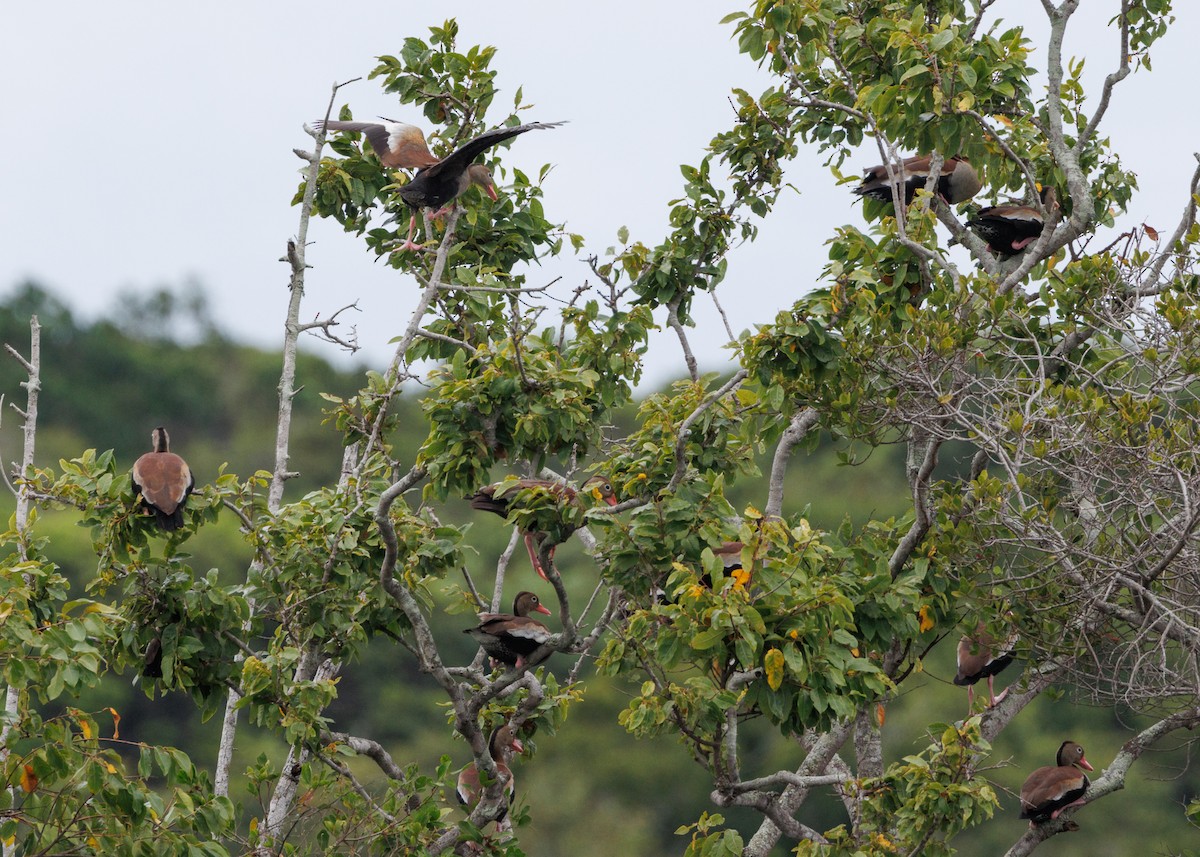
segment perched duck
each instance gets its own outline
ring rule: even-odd
[[[1035,206],[1022,204],[1012,204],[984,207],[968,221],[967,226],[977,232],[993,252],[1001,256],[1012,256],[1022,251],[1040,236],[1044,227],[1043,210],[1048,214],[1058,207],[1056,193],[1053,187],[1047,186],[1040,191],[1042,210]]]
[[[982,187],[978,174],[964,156],[953,156],[944,160],[936,185],[936,193],[949,204],[961,203],[973,197]],[[916,156],[904,160],[901,165],[902,169],[894,168],[897,180],[903,182],[905,205],[911,203],[918,189],[924,187],[930,174],[931,156]],[[886,164],[864,169],[864,179],[854,192],[859,195],[892,202],[892,186],[889,182]]]
[[[541,604],[536,594],[528,591],[521,591],[514,600],[512,614],[494,613],[479,613],[480,625],[463,631],[472,636],[492,659],[520,668],[525,665],[526,659],[551,637],[551,632],[545,625],[528,616],[532,612],[550,615],[551,611]]]
[[[558,127],[565,122],[533,123],[489,130],[465,143],[445,158],[439,160],[431,154],[420,128],[386,119],[384,124],[334,121],[313,123],[319,128],[363,132],[382,162],[387,166],[417,169],[416,176],[399,190],[399,196],[412,211],[407,238],[398,250],[419,249],[412,240],[417,214],[423,207],[438,209],[434,216],[440,216],[448,211],[448,206],[472,184],[479,184],[492,200],[497,198],[491,173],[484,165],[472,165],[473,160],[484,151],[506,140],[529,131]]]
[[[510,509],[509,496],[526,489],[543,489],[560,497],[563,503],[575,503],[579,492],[560,482],[536,479],[521,479],[507,485],[492,485],[483,487],[468,498],[472,509],[492,512],[507,519]],[[607,477],[593,476],[583,483],[580,491],[585,494],[592,493],[595,497],[611,506],[617,503],[615,492]],[[538,557],[536,545],[547,534],[539,532],[524,531],[524,539],[533,567],[540,577],[548,579]],[[565,524],[557,534],[562,541],[569,537],[577,527]],[[554,551],[552,546],[550,550],[551,559]]]
[[[1013,647],[1016,642],[1016,635],[1012,636],[998,647],[995,641],[986,631],[985,625],[981,621],[973,634],[961,637],[957,650],[957,672],[953,680],[954,684],[968,687],[968,713],[973,708],[973,685],[983,678],[987,679],[989,700],[988,707],[992,707],[1002,700],[1008,692],[1007,687],[998,697],[994,693],[994,677],[1014,661]]]
[[[514,779],[508,763],[514,753],[521,753],[524,749],[523,745],[516,736],[510,723],[506,722],[493,731],[489,740],[489,752],[496,765],[498,775],[505,780],[506,801],[496,821],[501,822],[505,819],[515,791]],[[476,804],[484,791],[475,762],[470,762],[460,773],[457,780],[456,794],[460,803],[467,806]]]
[[[411,239],[415,226],[416,215],[422,207],[437,208],[440,213],[445,213],[449,205],[473,183],[481,185],[490,198],[497,199],[491,174],[485,166],[470,163],[482,152],[503,141],[532,130],[548,129],[560,126],[563,122],[533,123],[489,130],[462,145],[447,157],[432,165],[419,170],[413,180],[398,190],[400,197],[412,210],[408,236],[401,250],[418,248]]]
[[[158,678],[163,677],[162,665],[163,655],[161,635],[155,635],[149,642],[144,650],[143,661],[143,666],[141,674],[143,677]]]
[[[166,531],[174,531],[183,526],[183,507],[195,484],[194,478],[186,462],[179,456],[169,451],[169,435],[161,425],[152,431],[152,451],[141,455],[135,462],[132,469],[132,486],[135,494],[140,494],[143,506],[155,515],[159,527]]]
[[[1092,767],[1086,760],[1084,750],[1079,744],[1069,740],[1063,742],[1058,751],[1056,767],[1047,766],[1036,769],[1026,780],[1020,791],[1021,812],[1020,817],[1030,820],[1031,826],[1054,819],[1067,807],[1080,803],[1089,785],[1089,779],[1081,770],[1092,771]]]
[[[727,541],[712,549],[714,556],[722,562],[724,573],[727,577],[743,570],[741,555],[744,546],[741,541]],[[709,574],[705,573],[700,576],[700,582],[704,587],[712,588],[712,580]],[[747,574],[743,579],[749,579]]]

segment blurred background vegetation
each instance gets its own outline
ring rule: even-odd
[[[163,424],[201,483],[213,479],[221,467],[243,476],[272,466],[278,398],[279,355],[233,342],[210,314],[200,285],[124,296],[105,318],[84,321],[36,282],[19,284],[0,304],[2,341],[27,354],[30,315],[37,314],[42,324],[42,391],[36,463],[46,467],[90,449],[113,449],[124,468],[149,447],[150,430]],[[535,735],[536,759],[514,764],[519,801],[536,808],[520,838],[529,855],[681,854],[686,841],[674,831],[709,810],[708,777],[673,740],[635,741],[616,722],[634,689],[608,679],[591,679],[585,705],[575,707],[557,736]],[[329,711],[337,730],[377,737],[400,763],[415,762],[429,772],[444,753],[463,765],[470,756],[463,745],[450,740],[442,694],[398,645],[376,644],[342,671],[337,701]],[[1062,857],[1200,854],[1200,834],[1183,820],[1183,804],[1200,794],[1200,769],[1187,770],[1188,750],[1180,747],[1150,755],[1134,768],[1126,794],[1076,817],[1083,830],[1043,847]],[[963,855],[1001,854],[1022,831],[1015,794],[1030,769],[1049,764],[1064,737],[1080,741],[1099,772],[1118,748],[1123,730],[1137,723],[1126,711],[1081,706],[1066,688],[1056,699],[1044,694],[1005,731],[994,748],[992,777],[1003,799],[998,816],[955,840]],[[826,439],[788,470],[788,495],[807,505],[784,509],[825,530],[902,512],[906,504],[902,449],[885,447],[859,462],[855,451]],[[292,443],[290,498],[337,480],[341,437],[323,422],[321,392],[347,397],[361,386],[365,367],[341,368],[309,352],[300,354]],[[137,678],[126,673],[75,704],[93,713],[112,706],[119,713],[122,739],[176,745],[209,770],[215,760],[219,721],[201,722],[190,700],[170,694],[149,698]],[[886,708],[890,736],[908,736],[886,748],[893,759],[926,747],[930,725],[964,716],[966,692],[951,685],[956,636],[932,650],[916,683]],[[44,511],[39,528],[51,541],[50,554],[81,594],[96,568],[89,537],[70,510]],[[242,579],[251,555],[230,515],[186,543],[196,569],[215,568],[228,580]],[[511,532],[498,517],[477,513],[453,499],[438,513],[454,523],[471,522],[475,554],[468,559],[477,581],[486,581]],[[801,760],[797,747],[750,723],[743,771],[752,776]],[[472,641],[460,632],[471,620],[442,613],[434,619],[443,654],[449,663],[466,663],[475,655]],[[595,584],[595,571],[574,541],[558,554],[572,597],[584,597]],[[235,773],[253,764],[259,755],[283,756],[274,738],[243,724],[239,729]],[[424,438],[425,426],[416,398],[405,398],[399,405],[409,459]],[[20,450],[19,419],[9,410],[0,424],[0,455],[10,473]],[[23,370],[11,359],[0,362],[0,391],[8,402],[24,404]],[[742,480],[727,490],[735,509],[765,503],[765,482]],[[824,817],[805,820],[821,831],[840,823],[842,807],[831,797],[818,806]],[[536,580],[520,549],[512,561],[518,587]],[[725,813],[748,835],[758,824],[757,815]],[[943,468],[966,467],[966,453],[943,456]],[[1000,687],[1020,678],[1020,662],[998,678]],[[572,663],[561,657],[550,665],[561,677]],[[10,515],[15,501],[6,492],[0,502]],[[377,773],[365,765],[358,772],[368,780]]]

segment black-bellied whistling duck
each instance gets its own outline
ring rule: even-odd
[[[1056,767],[1047,766],[1036,769],[1025,781],[1020,792],[1021,812],[1020,817],[1030,820],[1031,826],[1054,819],[1067,807],[1080,803],[1089,785],[1089,779],[1081,770],[1092,771],[1092,767],[1085,758],[1084,748],[1070,740],[1063,742],[1058,751]]]
[[[385,119],[386,124],[331,121],[315,123],[319,127],[363,132],[383,163],[389,166],[418,169],[416,176],[399,190],[399,196],[412,211],[407,238],[398,250],[420,249],[412,240],[417,214],[423,207],[438,209],[434,216],[445,214],[450,204],[472,184],[479,184],[491,199],[497,199],[491,172],[484,166],[471,164],[473,160],[484,151],[506,140],[529,131],[558,127],[564,122],[534,123],[489,130],[465,143],[445,158],[439,160],[431,154],[419,128]]]
[[[445,213],[451,203],[473,183],[481,185],[490,198],[497,199],[490,171],[482,165],[473,165],[472,161],[485,150],[503,141],[532,130],[548,129],[559,126],[564,122],[534,123],[489,130],[462,145],[447,157],[432,165],[419,170],[413,180],[399,189],[400,198],[414,211],[411,216],[408,236],[401,250],[418,248],[411,239],[415,226],[416,215],[422,207],[439,209],[439,213]]]
[[[971,198],[981,189],[982,185],[976,172],[964,156],[953,156],[944,160],[936,185],[936,194],[950,204],[958,204]],[[904,160],[901,165],[893,167],[897,182],[903,182],[904,201],[906,205],[911,203],[918,189],[924,187],[930,174],[931,156],[916,156]],[[889,181],[887,167],[879,165],[864,170],[864,179],[854,192],[859,195],[873,198],[888,202],[892,201],[892,185]]]
[[[973,685],[983,678],[987,679],[988,685],[989,709],[1001,701],[1008,692],[1007,688],[997,697],[994,692],[994,677],[1014,660],[1013,647],[1016,641],[1015,634],[998,647],[995,641],[986,631],[985,626],[981,621],[973,634],[961,637],[957,651],[957,672],[953,680],[954,684],[968,687],[968,713],[973,709]]]
[[[536,594],[522,590],[513,601],[513,614],[493,613],[479,613],[480,624],[463,632],[471,635],[492,659],[520,669],[525,664],[527,659],[543,644],[549,640],[551,633],[547,626],[528,616],[532,612],[550,615],[551,611],[541,604]]]
[[[514,779],[508,763],[511,759],[513,753],[521,753],[524,749],[523,745],[517,737],[510,723],[506,722],[493,731],[489,740],[489,752],[495,763],[498,775],[506,780],[504,787],[506,795],[505,803],[496,819],[498,823],[505,819],[515,791]],[[460,803],[468,806],[477,803],[483,791],[476,763],[470,762],[460,773],[457,780],[456,794]]]
[[[724,574],[728,576],[743,569],[741,555],[744,545],[739,541],[727,541],[712,549],[714,556],[722,561]],[[709,574],[705,573],[700,576],[700,582],[704,587],[712,588],[712,580]]]
[[[423,132],[416,126],[384,118],[380,123],[332,120],[319,120],[314,123],[316,130],[350,131],[363,133],[375,152],[381,164],[390,168],[418,169],[438,164],[438,159],[429,151]]]
[[[149,642],[144,650],[143,661],[143,666],[141,674],[144,677],[159,678],[163,677],[162,665],[163,657],[161,635],[155,635]]]
[[[140,494],[143,506],[154,514],[159,527],[166,531],[174,531],[183,526],[183,506],[194,487],[194,478],[186,462],[179,456],[169,451],[169,437],[165,428],[159,426],[152,431],[152,451],[141,455],[135,462],[132,469],[132,486],[135,494]]]
[[[1022,251],[1040,236],[1044,228],[1043,210],[1048,214],[1058,207],[1056,192],[1053,187],[1045,186],[1040,193],[1042,210],[1032,205],[1012,204],[984,207],[968,221],[967,226],[977,232],[994,252],[1001,256],[1012,256]]]
[[[489,511],[502,517],[508,518],[510,505],[508,496],[523,490],[538,488],[549,491],[561,497],[563,503],[575,503],[578,495],[575,489],[556,481],[535,479],[520,479],[506,485],[492,485],[483,487],[468,498],[472,509]],[[580,492],[593,494],[596,498],[611,506],[617,503],[615,492],[607,477],[593,476],[583,483]],[[525,531],[524,540],[534,569],[542,579],[548,580],[539,560],[535,543],[540,541],[545,534]],[[562,531],[562,537],[566,539],[575,528],[567,526]],[[553,546],[549,551],[552,559],[554,550]]]

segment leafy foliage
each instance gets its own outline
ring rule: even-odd
[[[508,804],[509,751],[536,759],[532,736],[555,736],[584,698],[583,665],[600,645],[599,671],[632,691],[617,720],[636,739],[675,738],[710,777],[715,808],[678,828],[686,855],[766,855],[784,835],[799,854],[953,854],[952,842],[994,815],[999,792],[981,773],[996,738],[1053,682],[1159,719],[1135,736],[1096,784],[1097,800],[1120,788],[1135,757],[1172,730],[1200,725],[1194,549],[1200,306],[1194,206],[1165,251],[1148,228],[1092,253],[1089,236],[1123,212],[1137,184],[1097,131],[1104,109],[1087,110],[1080,66],[1051,53],[1048,92],[1032,84],[1031,46],[1022,27],[988,23],[961,0],[913,6],[885,0],[771,0],[729,17],[740,49],[774,76],[761,97],[735,91],[737,117],[697,166],[684,165],[667,238],[652,248],[621,230],[619,247],[589,261],[601,287],[582,286],[557,306],[519,268],[580,243],[546,213],[542,184],[550,169],[517,169],[519,151],[496,146],[484,159],[508,183],[495,203],[468,193],[442,227],[424,213],[424,250],[400,250],[398,228],[370,225],[379,212],[404,213],[398,191],[411,177],[387,172],[353,135],[332,140],[333,157],[314,157],[315,214],[333,218],[422,290],[392,366],[324,399],[345,451],[339,473],[283,504],[268,493],[286,471],[214,472],[188,501],[183,530],[162,535],[141,509],[114,451],[93,451],[19,474],[23,500],[72,506],[90,530],[97,565],[80,600],[47,556],[35,511],[10,525],[0,594],[5,678],[17,694],[4,747],[6,841],[110,853],[227,853],[224,844],[289,853],[523,853],[513,830],[534,822],[539,808]],[[864,226],[833,226],[824,284],[733,345],[742,366],[728,379],[698,373],[644,399],[630,425],[618,430],[655,323],[671,325],[687,349],[691,301],[729,275],[728,251],[771,215],[801,144],[816,145],[837,181],[850,149],[870,139],[889,164],[906,152],[971,158],[991,194],[1053,186],[1062,198],[1035,244],[1001,260],[970,232],[944,200],[920,190],[907,210],[866,203]],[[46,707],[126,669],[139,671],[146,694],[180,690],[207,717],[236,689],[236,708],[290,749],[283,764],[263,754],[246,774],[263,812],[237,828],[235,808],[180,751],[140,744],[137,770],[100,740],[95,715]],[[506,597],[509,552],[498,563],[490,600],[467,557],[482,541],[454,518],[457,499],[488,482],[498,464],[515,473],[495,487],[517,529],[539,534],[558,625],[520,667],[492,664],[434,623],[439,611],[487,613]],[[333,711],[346,677],[379,640],[398,645],[409,671],[430,676],[450,726],[468,745],[482,788],[459,820],[444,803],[456,771],[445,754],[433,766],[396,762],[378,741],[345,732]],[[495,123],[494,49],[459,49],[453,20],[380,59],[370,77],[430,122],[433,151],[444,155]],[[1005,703],[953,724],[917,724],[924,746],[884,764],[884,725],[940,643],[980,627],[1032,664]],[[784,469],[794,446],[815,441],[819,424],[846,458],[902,444],[909,510],[824,530],[784,503]],[[1117,23],[1124,49],[1114,86],[1167,30],[1169,3],[1130,3]],[[245,575],[198,567],[186,550],[199,534],[233,519],[253,560]],[[624,502],[609,508],[559,487],[519,488],[516,479],[550,469],[607,476]],[[420,361],[434,362],[417,449],[404,446],[412,417],[399,396]],[[561,573],[549,548],[585,527],[598,574]],[[798,765],[754,754],[754,728],[802,754]],[[845,814],[834,821],[806,810],[809,792],[832,786]],[[760,457],[777,441],[764,503],[734,503],[730,490],[760,491]],[[1064,818],[1024,835],[1020,854],[1068,825]],[[502,724],[522,742],[492,753],[488,737]],[[499,125],[515,125],[526,106],[520,90]],[[955,448],[971,463],[945,467],[938,456]],[[760,825],[747,837],[733,817],[745,811]],[[1051,13],[1057,39],[1070,15]],[[943,232],[969,254],[969,271]]]

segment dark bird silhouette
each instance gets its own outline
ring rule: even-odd
[[[471,636],[492,659],[519,668],[525,665],[527,659],[543,644],[549,640],[551,633],[547,626],[528,616],[532,612],[550,615],[551,611],[541,604],[536,594],[522,590],[513,601],[513,614],[495,613],[483,613],[477,614],[481,624],[463,631]]]
[[[484,165],[472,163],[482,152],[506,140],[529,131],[559,127],[565,122],[533,123],[489,130],[465,143],[445,158],[439,160],[431,154],[420,128],[385,119],[383,124],[333,121],[313,123],[319,128],[363,132],[385,166],[418,169],[414,179],[399,189],[399,196],[412,211],[407,238],[398,250],[420,249],[412,240],[417,214],[423,207],[438,209],[433,216],[441,216],[448,212],[450,204],[472,184],[479,184],[491,199],[498,199],[490,171]]]
[[[183,507],[195,484],[194,478],[186,462],[179,456],[169,451],[169,437],[165,428],[159,426],[152,431],[152,451],[141,455],[135,462],[132,469],[132,486],[135,494],[140,494],[142,505],[155,515],[158,526],[165,531],[174,531],[183,526]]]
[[[489,752],[496,766],[498,775],[506,780],[504,788],[506,796],[505,804],[496,819],[497,823],[503,822],[511,805],[515,790],[514,777],[508,764],[514,752],[521,753],[524,749],[523,745],[516,736],[510,723],[506,722],[493,731],[489,740]],[[470,762],[460,773],[457,779],[456,795],[460,803],[467,806],[475,805],[482,795],[483,789],[476,763]]]
[[[1021,817],[1030,820],[1031,826],[1054,819],[1067,807],[1081,803],[1090,781],[1081,770],[1092,771],[1092,766],[1086,761],[1083,747],[1072,741],[1064,741],[1057,754],[1057,767],[1047,766],[1036,769],[1025,781],[1020,791]]]
[[[142,677],[159,678],[163,677],[162,665],[163,657],[161,635],[156,635],[149,642],[144,651]]]
[[[936,194],[950,204],[961,203],[973,197],[982,187],[978,175],[967,159],[961,155],[944,159],[936,184]],[[898,166],[894,166],[897,183],[902,183],[905,205],[911,203],[918,189],[924,187],[930,174],[931,156],[917,156],[906,159]],[[886,165],[878,165],[864,170],[864,180],[854,191],[857,195],[892,202],[892,184],[889,180]]]
[[[468,498],[471,508],[491,512],[507,519],[510,509],[510,496],[522,490],[540,488],[556,494],[567,504],[577,503],[578,491],[558,481],[534,479],[521,479],[512,483],[486,486],[480,489]],[[580,491],[584,493],[595,492],[597,498],[611,506],[617,503],[615,492],[609,480],[602,476],[593,476],[583,483]],[[538,558],[535,542],[540,542],[545,533],[524,531],[524,540],[534,569],[542,579],[548,580]],[[577,527],[566,525],[560,529],[559,535],[565,540]],[[553,547],[549,550],[551,559],[554,551]]]
[[[982,208],[975,216],[968,221],[967,226],[977,232],[993,252],[1003,257],[1015,255],[1023,250],[1040,236],[1044,228],[1043,212],[1036,206],[1021,204],[1008,204]],[[1058,208],[1056,193],[1053,187],[1045,186],[1040,193],[1042,208],[1047,214]]]
[[[985,625],[981,621],[972,635],[963,636],[960,640],[957,651],[957,673],[953,680],[954,685],[968,687],[968,714],[973,709],[973,685],[983,678],[987,679],[988,686],[989,708],[1001,701],[1008,692],[1007,687],[998,697],[994,693],[994,677],[1014,661],[1013,647],[1018,637],[1014,635],[999,645],[986,631]]]

